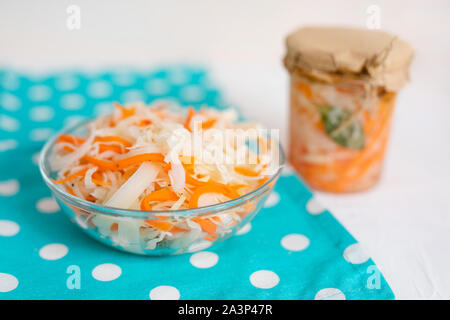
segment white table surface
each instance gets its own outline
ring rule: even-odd
[[[123,66],[148,67],[159,63],[182,62],[200,63],[209,66],[218,85],[224,89],[226,99],[243,110],[247,117],[281,130],[282,141],[286,142],[286,122],[288,115],[288,77],[280,62],[284,52],[283,38],[292,29],[305,24],[341,24],[365,27],[368,16],[366,10],[371,5],[379,5],[381,27],[399,35],[414,46],[416,54],[411,70],[412,81],[401,92],[398,99],[383,178],[375,188],[367,192],[346,196],[317,193],[318,197],[359,241],[376,262],[399,299],[450,299],[450,86],[448,78],[450,67],[450,1],[349,1],[341,2],[317,0],[313,1],[283,1],[247,0],[209,1],[205,0],[177,1],[32,1],[0,1],[0,67],[13,67],[23,71],[39,72],[72,67],[95,69],[119,65]],[[77,4],[81,10],[81,30],[69,31],[66,26],[67,6]]]

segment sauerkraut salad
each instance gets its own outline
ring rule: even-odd
[[[76,210],[76,220],[86,228],[96,228],[103,238],[108,238],[128,251],[139,252],[159,247],[184,249],[198,240],[213,241],[224,235],[255,209],[255,203],[250,202],[234,209],[208,215],[179,217],[171,214],[174,210],[193,209],[216,204],[240,197],[263,185],[279,169],[272,152],[274,141],[261,135],[249,135],[242,144],[236,139],[223,138],[227,130],[244,132],[262,129],[259,125],[249,123],[237,122],[237,113],[232,110],[220,111],[206,107],[196,112],[191,106],[187,111],[159,103],[148,106],[141,103],[135,103],[124,106],[116,103],[114,113],[102,116],[87,124],[83,135],[63,134],[57,138],[49,161],[51,169],[57,174],[53,182],[74,196],[99,205],[115,208],[149,211],[159,211],[159,215],[141,219],[121,219],[105,215]]]

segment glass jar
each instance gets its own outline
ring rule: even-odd
[[[290,149],[289,158],[292,165],[300,174],[309,186],[318,190],[340,193],[361,191],[372,187],[380,178],[386,146],[389,135],[390,124],[395,103],[396,93],[386,91],[383,87],[371,85],[363,79],[335,76],[332,83],[322,82],[297,73],[291,73],[290,88]]]

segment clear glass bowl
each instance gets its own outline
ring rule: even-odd
[[[95,239],[107,245],[120,250],[137,254],[154,256],[178,254],[202,250],[217,242],[225,240],[233,235],[251,220],[263,206],[280,175],[284,164],[284,155],[281,145],[279,145],[279,153],[280,165],[276,173],[265,183],[251,192],[233,200],[214,205],[193,209],[166,211],[147,211],[119,209],[93,203],[71,195],[53,182],[50,178],[55,178],[57,172],[51,172],[48,158],[59,135],[65,133],[80,134],[87,122],[83,122],[71,128],[64,130],[53,137],[45,144],[40,156],[39,167],[44,180],[63,211],[78,227]],[[169,231],[162,231],[150,225],[173,226]]]

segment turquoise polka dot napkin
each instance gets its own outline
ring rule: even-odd
[[[167,99],[184,105],[226,107],[219,91],[211,82],[205,70],[193,67],[172,66],[146,71],[119,70],[90,74],[68,71],[39,77],[26,75],[11,71],[0,71],[0,299],[393,299],[393,293],[372,260],[367,257],[357,242],[314,198],[311,193],[291,170],[286,169],[265,205],[253,221],[232,238],[197,253],[155,258],[124,253],[102,245],[81,232],[60,210],[41,178],[36,164],[39,151],[48,137],[64,126],[111,110],[112,101],[126,102],[140,100],[150,102],[160,99]]]

